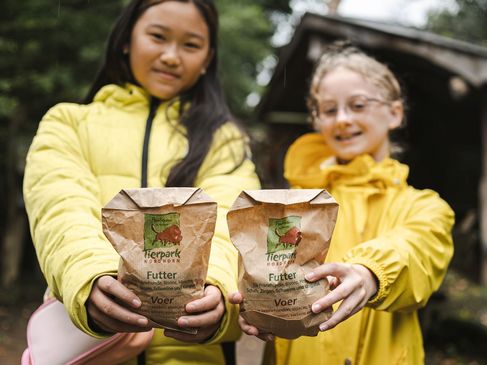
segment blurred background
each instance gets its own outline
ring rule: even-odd
[[[405,150],[400,159],[411,166],[410,182],[414,187],[435,189],[454,208],[457,219],[454,232],[456,254],[444,284],[421,314],[428,364],[487,364],[487,86],[487,0],[216,0],[220,15],[220,74],[229,103],[236,117],[247,129],[252,139],[253,156],[265,188],[286,187],[282,177],[282,160],[286,149],[294,139],[311,130],[307,123],[305,100],[314,63],[327,43],[340,39],[347,39],[388,65],[400,78],[406,90],[408,110],[407,126],[396,136]],[[45,283],[35,258],[22,199],[22,179],[26,153],[42,116],[53,105],[62,101],[80,101],[84,96],[101,62],[106,39],[113,23],[127,0],[2,0],[0,11],[0,203],[4,207],[0,212],[0,364],[19,364],[20,355],[25,347],[25,331],[28,317],[41,302]]]

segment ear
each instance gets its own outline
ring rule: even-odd
[[[396,100],[391,103],[390,106],[391,119],[389,123],[389,130],[393,130],[401,126],[404,116],[404,106],[402,102],[403,101]]]
[[[311,113],[308,120],[311,122],[311,125],[314,131],[319,133],[320,131],[321,133],[321,128],[317,120],[317,115],[316,111],[312,112]]]
[[[122,47],[122,52],[125,56],[126,55],[129,53],[129,44],[124,44],[123,49]]]

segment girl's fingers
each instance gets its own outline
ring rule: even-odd
[[[364,307],[369,299],[368,293],[364,286],[363,281],[360,277],[352,277],[344,286],[343,282],[333,293],[342,291],[343,300],[338,309],[334,312],[329,320],[320,325],[320,330],[324,331],[335,327],[336,325],[345,320],[359,311]],[[351,293],[346,294],[347,290]]]
[[[255,336],[264,341],[270,341],[274,340],[274,336],[272,334],[260,332],[255,326],[248,324],[242,316],[239,316],[238,322],[241,329],[244,333],[251,336]],[[235,304],[243,304],[243,296],[239,291],[230,295],[229,299],[230,303]]]
[[[121,283],[111,276],[103,276],[96,280],[94,286],[106,294],[111,295],[119,300],[124,303],[135,308],[139,308],[141,305],[141,301],[133,292],[128,289]]]
[[[273,341],[275,336],[269,333],[265,333],[260,331],[255,327],[251,325],[249,325],[240,315],[239,320],[239,324],[242,331],[246,334],[250,336],[255,336],[263,341]]]
[[[332,291],[312,304],[312,311],[315,313],[319,313],[324,310],[330,307],[334,304],[348,297],[353,291],[353,287],[349,286],[343,283],[337,287]]]
[[[361,302],[361,298],[357,295],[352,295],[346,299],[341,303],[339,307],[332,315],[328,320],[320,325],[320,330],[325,331],[334,328],[338,324],[347,319],[351,316],[359,311],[363,306]]]
[[[240,292],[236,292],[231,294],[230,295],[228,299],[231,304],[237,305],[242,303],[243,301],[243,297],[241,293]]]
[[[219,301],[215,309],[198,314],[183,316],[178,319],[178,326],[185,328],[195,328],[208,327],[217,324],[221,319],[224,313],[224,306],[223,301]]]
[[[90,314],[95,320],[94,313],[102,313],[106,317],[119,321],[128,325],[139,327],[148,327],[148,319],[142,315],[132,312],[128,309],[118,304],[103,292],[96,288],[94,288],[88,302],[88,310]]]
[[[320,330],[325,331],[335,327],[337,325],[362,309],[367,302],[370,296],[369,292],[374,289],[368,289],[370,280],[368,276],[372,277],[367,268],[357,270],[353,265],[343,264],[325,264],[313,270],[314,275],[311,275],[312,278],[319,277],[323,275],[333,276],[337,279],[338,284],[335,288],[322,298],[312,304],[312,312],[318,313],[325,309],[342,300],[341,304],[328,320],[320,325]]]
[[[90,316],[95,323],[97,325],[103,330],[110,332],[144,332],[149,330],[152,328],[145,326],[135,325],[131,325],[127,323],[113,318],[108,316],[93,305],[89,309]]]
[[[328,275],[326,278],[329,284],[330,291],[331,290],[332,290],[338,286],[339,285],[339,281],[338,278],[334,277],[335,276]]]
[[[325,296],[314,303],[311,310],[315,313],[318,313],[339,301],[344,300],[353,295],[361,301],[365,303],[375,291],[374,287],[375,283],[371,274],[368,269],[360,265],[340,264],[323,264],[313,270],[310,276],[314,279],[321,278],[325,275],[326,278],[332,277],[337,282],[331,282],[335,287]]]
[[[268,341],[273,341],[275,338],[275,336],[271,334],[267,334],[265,335],[259,336],[260,339],[267,342]]]
[[[199,343],[203,342],[212,337],[216,332],[220,326],[221,320],[225,312],[225,307],[220,290],[216,287],[212,286],[208,286],[205,290],[205,297],[187,304],[193,312],[198,314],[190,314],[186,316],[183,316],[178,319],[178,325],[182,328],[197,328],[198,332],[195,335],[182,333],[177,331],[165,330],[164,333],[167,336],[184,342]]]
[[[242,331],[248,335],[253,336],[258,336],[259,334],[259,332],[257,328],[253,326],[248,324],[243,317],[239,316],[238,322],[240,327]]]
[[[215,309],[219,304],[222,300],[222,295],[219,289],[214,286],[210,285],[205,288],[204,297],[193,301],[187,304],[185,308],[188,313],[198,313],[210,311]]]
[[[166,329],[164,329],[164,336],[169,337],[179,341],[193,343],[197,343],[203,340],[200,333],[193,334],[189,334],[177,331]]]
[[[305,279],[310,282],[314,282],[327,277],[327,276],[331,276],[339,278],[343,276],[350,268],[350,264],[338,263],[325,263],[315,268],[309,272],[305,275]]]
[[[212,326],[199,328],[197,334],[188,334],[177,331],[171,330],[164,330],[164,335],[175,339],[180,341],[192,343],[201,343],[211,338],[217,331],[220,325],[216,324]]]
[[[256,336],[258,338],[263,341],[268,342],[268,341],[272,341],[274,340],[274,336],[272,334],[268,334],[260,333],[260,334]]]

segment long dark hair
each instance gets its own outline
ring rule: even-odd
[[[137,84],[130,69],[128,55],[124,54],[124,48],[130,41],[131,32],[138,18],[150,7],[166,1],[192,2],[200,12],[205,20],[209,30],[210,44],[210,51],[213,55],[204,75],[202,75],[193,87],[180,96],[180,122],[186,127],[188,143],[188,154],[172,168],[167,179],[166,186],[189,186],[193,185],[199,169],[212,143],[214,132],[227,121],[233,119],[224,97],[217,74],[218,46],[217,42],[218,28],[218,13],[212,0],[133,0],[122,12],[109,37],[104,61],[85,99],[85,103],[90,103],[100,88],[108,84],[114,84],[123,85],[128,82]],[[186,108],[189,102],[191,107]]]

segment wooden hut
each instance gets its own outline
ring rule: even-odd
[[[290,43],[281,49],[278,62],[271,80],[257,109],[258,122],[266,123],[269,143],[263,178],[264,184],[269,187],[281,187],[286,185],[282,177],[282,163],[284,154],[290,143],[300,135],[311,130],[307,120],[306,98],[314,65],[326,44],[339,39],[347,39],[379,60],[386,63],[401,80],[406,90],[408,112],[407,123],[400,136],[407,148],[401,159],[411,167],[409,182],[417,188],[433,188],[455,209],[457,223],[455,227],[456,251],[454,264],[471,277],[487,283],[487,49],[464,42],[405,27],[342,17],[305,14],[301,20]]]

